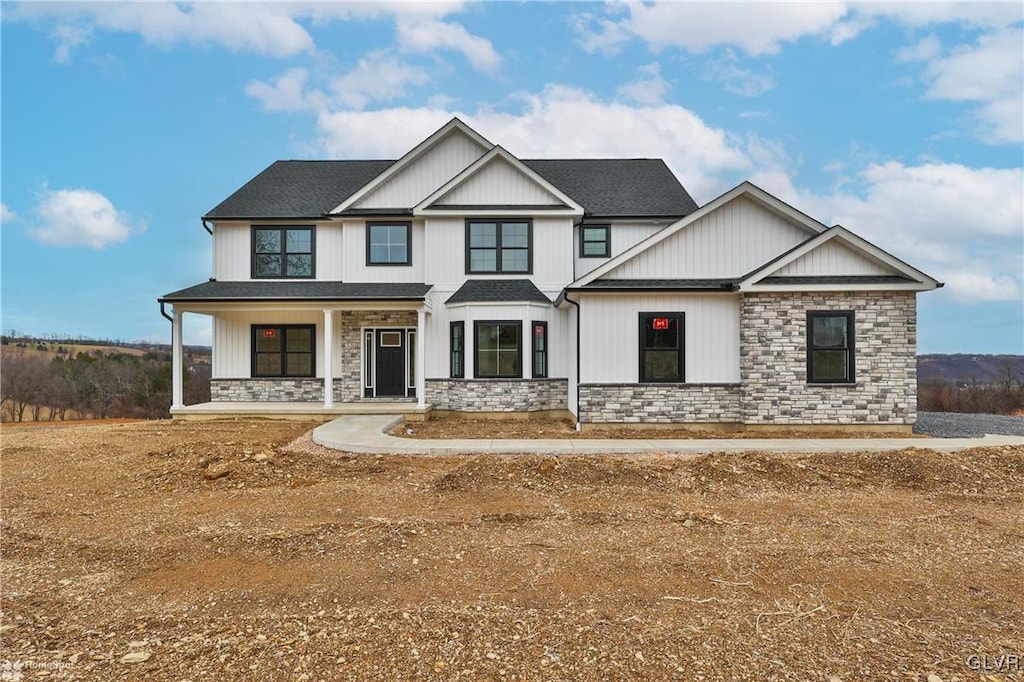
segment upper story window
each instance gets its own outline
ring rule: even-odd
[[[252,229],[252,278],[313,278],[315,274],[314,241],[314,229],[310,226],[254,227]]]
[[[676,313],[640,313],[639,350],[639,382],[684,382],[684,313]]]
[[[580,256],[584,258],[605,258],[610,257],[610,225],[582,225],[580,231]]]
[[[807,379],[809,383],[851,383],[855,382],[854,365],[854,313],[850,311],[807,312]]]
[[[469,220],[467,224],[467,238],[466,273],[532,273],[532,223],[528,220]]]
[[[366,235],[367,251],[367,265],[411,265],[411,222],[368,222]]]

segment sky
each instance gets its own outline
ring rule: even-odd
[[[918,296],[918,346],[921,353],[1024,353],[1024,6],[1020,3],[461,3],[2,3],[0,26],[0,205],[2,266],[0,322],[4,331],[169,342],[171,325],[159,315],[158,296],[204,281],[212,274],[212,243],[199,218],[277,158],[397,158],[456,114],[488,139],[520,157],[662,157],[700,205],[747,179],[826,224],[841,224],[944,282],[945,288]],[[208,345],[211,335],[207,317],[189,316],[185,342]]]

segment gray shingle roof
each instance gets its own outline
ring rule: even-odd
[[[775,284],[786,285],[809,284],[881,284],[914,282],[914,280],[900,275],[836,275],[832,276],[778,276],[768,277],[758,281],[757,284]]]
[[[550,304],[551,300],[540,291],[530,279],[469,279],[450,297],[446,300],[446,304],[461,303],[492,302],[534,302]]]
[[[316,218],[335,208],[343,200],[362,187],[395,162],[388,160],[355,160],[351,161],[276,161],[206,214],[205,218]]]
[[[588,214],[601,217],[684,217],[699,207],[661,159],[542,159],[538,160],[522,160],[525,164],[582,206]]]
[[[524,160],[525,164],[580,204],[589,215],[608,218],[619,217],[682,217],[697,209],[697,205],[664,163],[658,159],[546,159],[542,160]],[[273,163],[205,215],[209,219],[255,219],[318,218],[331,210],[394,163],[390,160],[358,160],[318,161],[288,160]],[[395,207],[395,212],[408,212],[411,207]]]
[[[723,290],[732,291],[739,281],[735,279],[726,279],[716,278],[714,279],[632,279],[596,280],[576,289],[581,290],[641,290],[646,289],[669,290]]]
[[[432,286],[421,283],[346,283],[333,281],[216,281],[211,280],[191,287],[167,294],[159,300],[163,302],[189,301],[278,300],[298,301],[304,300],[423,300]]]

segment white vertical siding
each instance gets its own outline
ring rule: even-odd
[[[746,197],[740,197],[724,205],[623,264],[607,275],[607,279],[659,278],[708,278],[731,277],[743,275],[809,238],[811,234]]]
[[[581,383],[637,383],[639,375],[639,312],[685,312],[684,326],[685,330],[684,346],[685,378],[687,383],[739,383],[739,317],[740,297],[736,295],[712,294],[638,294],[632,295],[581,296]]]
[[[611,222],[611,257],[614,257],[663,228],[665,224]],[[610,258],[581,258],[579,242],[580,238],[580,227],[574,227],[573,246],[575,277],[577,279],[610,260]]]
[[[323,377],[323,314],[319,311],[273,311],[220,312],[214,316],[214,333],[216,340],[212,361],[212,378],[248,378],[252,376],[251,366],[252,338],[251,324],[316,324],[316,375]],[[334,366],[338,368],[340,359],[336,353]]]
[[[216,223],[214,229],[214,269],[213,276],[220,281],[232,281],[247,280],[251,278],[251,229],[248,224],[228,223]]]
[[[834,238],[771,274],[782,276],[850,275],[894,275],[894,270]]]
[[[444,184],[479,158],[486,150],[466,135],[459,132],[447,136],[378,187],[354,204],[354,208],[410,208]]]
[[[343,238],[342,225],[338,223],[331,223],[317,225],[315,240],[316,258],[316,279],[327,281],[339,281],[343,279]]]
[[[424,234],[423,222],[419,220],[412,220],[411,241],[411,266],[367,266],[366,240],[367,220],[345,220],[342,232],[341,260],[343,264],[341,276],[337,278],[348,282],[424,282]],[[396,222],[405,222],[407,219],[396,219]]]
[[[560,204],[561,201],[503,158],[495,157],[471,176],[439,199],[434,205],[543,205]]]

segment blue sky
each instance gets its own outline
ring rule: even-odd
[[[3,3],[1,29],[2,328],[22,332],[168,341],[170,325],[158,314],[157,296],[205,280],[212,272],[211,242],[198,218],[276,158],[395,158],[455,115],[520,157],[662,157],[701,205],[746,178],[828,224],[842,224],[947,283],[944,289],[919,296],[920,352],[1024,353],[1024,15],[1021,3],[856,4],[544,3],[262,4],[216,3]],[[187,325],[189,343],[209,343],[210,329],[201,316]]]

